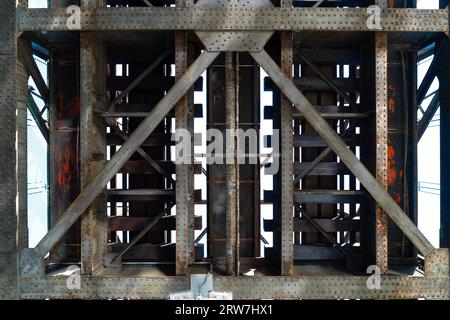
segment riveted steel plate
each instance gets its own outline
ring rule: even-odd
[[[381,288],[372,290],[367,288],[367,277],[338,276],[320,277],[233,277],[215,276],[213,286],[215,291],[227,291],[232,292],[235,299],[416,299],[420,298],[431,299],[449,299],[449,277],[413,277],[383,276],[381,280]],[[164,299],[170,293],[189,289],[189,276],[172,277],[126,278],[120,277],[81,277],[79,289],[69,289],[67,285],[68,277],[63,276],[47,277],[23,277],[20,286],[21,299],[65,298],[90,299]]]
[[[432,251],[429,255],[425,257],[425,272],[427,276],[448,276],[450,273],[450,268],[449,264],[450,262],[449,249],[445,248],[439,248],[441,249],[436,249]]]
[[[20,285],[21,295],[21,299],[42,299],[46,298],[53,299],[165,299],[170,292],[175,292],[189,289],[189,277],[162,277],[140,278],[108,277],[89,277],[81,276],[79,280],[79,286],[73,287],[67,284],[71,282],[68,276],[60,276],[52,277],[47,276],[43,277],[23,277]]]
[[[438,299],[448,299],[449,288],[448,277],[440,278],[410,277],[395,277],[387,276],[381,278],[381,286],[379,290],[375,289],[372,290],[368,289],[367,284],[368,277],[334,276],[322,277],[230,277],[214,278],[214,290],[221,291],[232,291],[234,299],[247,299],[251,298],[256,299],[415,299],[419,298]]]
[[[236,8],[222,9],[202,8],[195,6],[184,8],[161,7],[145,8],[126,8],[122,7],[94,9],[82,9],[80,14],[81,30],[87,31],[140,30],[161,30],[236,31],[251,30],[264,31],[285,30],[300,31],[304,30],[331,31],[374,31],[367,28],[367,8]],[[389,9],[381,12],[381,27],[383,31],[392,32],[448,32],[448,9],[436,10],[401,9]],[[26,9],[20,8],[18,14],[18,28],[22,31],[48,30],[63,31],[68,29],[66,23],[69,16],[64,9]]]
[[[261,51],[274,32],[242,31],[225,31],[221,32],[203,31],[195,32],[203,44],[208,51]],[[198,8],[220,8],[228,11],[229,9],[246,11],[244,10],[251,8],[272,8],[273,6],[269,0],[255,0],[251,1],[243,0],[199,0],[196,5]],[[226,19],[231,17],[227,16]],[[222,21],[217,22],[222,23]]]

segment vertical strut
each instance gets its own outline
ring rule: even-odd
[[[288,275],[292,274],[294,247],[293,238],[293,156],[293,128],[292,119],[293,113],[292,104],[284,94],[281,94],[281,108],[280,112],[281,116],[281,169],[281,258],[281,275]],[[293,53],[293,33],[289,31],[281,33],[281,69],[289,79],[292,79]],[[281,0],[281,7],[292,7],[292,0]]]
[[[237,203],[238,199],[237,194],[237,163],[236,154],[237,150],[235,133],[237,128],[236,123],[237,114],[236,111],[236,76],[234,56],[233,52],[226,52],[225,56],[226,80],[226,188],[227,192],[226,205],[226,270],[228,275],[236,275],[236,248],[237,242],[236,231]]]
[[[191,139],[188,152],[190,152],[190,163],[176,164],[176,182],[177,180],[176,192],[176,275],[187,275],[189,266],[194,260],[194,240],[193,219],[194,215],[193,192],[194,187],[193,182],[193,172],[192,168],[193,160],[193,140]],[[190,92],[182,97],[175,107],[176,129],[188,130],[191,134],[191,138],[193,135],[193,96]],[[178,80],[188,68],[188,55],[187,32],[178,30],[175,34],[175,55],[176,79]],[[181,0],[177,0],[176,6],[187,6],[189,1]]]
[[[387,177],[388,167],[388,112],[387,73],[387,33],[377,32],[375,35],[375,56],[376,80],[375,78],[376,94],[376,177],[381,186],[387,191],[388,185]],[[380,205],[376,204],[376,228],[375,232],[376,244],[376,264],[382,273],[386,273],[388,269],[388,234],[387,229],[388,223],[387,216]]]

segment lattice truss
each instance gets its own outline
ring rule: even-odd
[[[3,1],[0,8],[1,140],[0,297],[31,298],[165,298],[171,292],[189,289],[190,273],[214,271],[214,291],[230,291],[239,299],[277,298],[282,299],[386,299],[449,299],[449,250],[435,248],[418,229],[413,186],[415,168],[404,153],[416,154],[417,137],[408,127],[416,127],[416,109],[405,117],[405,101],[424,100],[423,87],[417,95],[415,69],[418,52],[431,43],[444,43],[449,29],[449,9],[424,10],[390,7],[397,1],[326,1],[313,5],[314,1],[224,0],[129,1],[115,0],[83,0],[75,7],[53,5],[47,9],[28,9],[26,1]],[[175,164],[172,136],[175,128],[193,133],[199,129],[261,129],[263,121],[270,121],[272,130],[279,130],[279,157],[280,169],[272,178],[272,191],[262,183],[267,161],[262,158],[255,164]],[[26,176],[26,156],[20,149],[26,142],[26,111],[27,106],[50,146],[50,230],[34,248],[28,248],[27,239]],[[32,78],[49,111],[48,123],[29,101],[28,77]],[[60,267],[68,264],[79,265],[81,276],[75,287]],[[366,268],[373,264],[382,276],[377,290],[368,286]],[[33,53],[49,61],[49,86],[35,64]],[[417,253],[424,258],[424,275],[412,274],[417,266]],[[412,271],[391,272],[398,262],[412,266]],[[271,105],[261,108],[264,91],[271,93]],[[194,96],[202,94],[206,101],[194,105]],[[193,137],[191,161],[198,157]],[[203,179],[204,190],[196,189],[196,179]],[[271,207],[271,217],[264,216],[262,207]],[[226,140],[237,147],[246,141]],[[392,128],[403,128],[400,134],[392,134]],[[270,246],[263,234],[273,236]]]

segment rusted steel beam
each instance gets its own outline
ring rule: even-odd
[[[449,146],[450,140],[450,65],[448,57],[450,56],[450,42],[448,39],[443,42],[442,53],[439,57],[439,63],[440,67],[438,71],[438,76],[440,85],[439,90],[439,102],[441,106],[440,111],[440,162],[441,166],[440,171],[440,182],[441,186],[440,195],[440,247],[449,248],[450,246],[450,197],[448,196],[450,193],[450,150]]]
[[[236,88],[238,84],[236,77],[236,63],[235,54],[231,52],[225,52],[226,95],[225,98],[226,103],[225,106],[226,128],[228,131],[226,137],[226,189],[226,243],[226,271],[228,275],[236,275],[236,267],[238,256],[236,249],[237,241],[237,215],[239,196],[238,198],[237,157],[237,138],[233,135],[236,131],[238,118]]]
[[[357,103],[345,92],[329,77],[317,66],[311,61],[302,54],[301,53],[297,53],[301,60],[305,62],[326,84],[332,89],[337,92],[340,96],[354,108],[357,109]]]
[[[30,74],[36,85],[37,89],[39,92],[41,97],[46,105],[48,105],[50,101],[50,92],[48,87],[37,65],[35,60],[34,60],[32,52],[26,40],[19,38],[20,48],[21,48],[20,53],[20,58],[23,62],[26,69]]]
[[[297,203],[296,207],[301,211],[303,217],[307,219],[312,226],[319,232],[329,241],[333,244],[334,244],[337,249],[345,256],[347,256],[351,257],[351,254],[344,249],[336,240],[336,239],[327,233],[314,219],[309,216],[306,210],[299,205]]]
[[[175,185],[175,181],[169,173],[160,166],[158,162],[148,155],[148,153],[144,151],[140,146],[136,151],[143,157],[145,161],[151,165],[156,171],[165,177],[174,185]],[[129,140],[129,136],[122,130],[120,128],[114,121],[110,119],[106,119],[106,123],[113,129],[115,134],[121,138],[124,142],[124,143]]]
[[[121,258],[124,255],[148,232],[160,221],[162,217],[170,213],[171,208],[174,206],[174,203],[169,203],[169,205],[159,214],[152,219],[150,223],[137,234],[129,244],[114,256],[111,260],[111,262]]]
[[[27,105],[30,101],[35,103],[29,92],[28,85],[28,79],[30,75],[20,57],[17,61],[16,73],[17,97],[17,107],[16,111],[17,115],[17,196],[17,217],[18,221],[17,228],[17,240],[18,248],[28,248],[29,244],[28,215],[28,136]],[[18,55],[23,49],[23,42],[18,41],[17,45]],[[42,130],[48,134],[48,128],[45,123],[37,122],[39,129],[41,129],[40,125],[45,124]],[[39,111],[35,116],[43,121]],[[38,110],[37,105],[33,105],[34,111]]]
[[[326,232],[329,233],[335,232],[346,231],[355,232],[360,230],[360,226],[361,224],[359,220],[355,220],[346,218],[333,219],[323,218],[317,218],[313,220]],[[294,232],[313,232],[317,231],[312,224],[308,222],[308,220],[299,217],[294,219]],[[267,231],[273,231],[276,227],[276,223],[273,222],[273,220],[264,220],[264,229]]]
[[[17,90],[22,84],[17,83],[16,73],[17,63],[16,20],[16,1],[7,1],[2,3],[2,9],[0,13],[0,66],[1,70],[0,77],[0,127],[2,131],[0,139],[0,160],[2,164],[0,170],[0,206],[1,210],[0,219],[0,299],[18,299],[18,275],[17,234],[17,194],[18,188],[16,180],[24,177],[19,177],[16,169],[17,161],[16,144],[17,118],[16,114],[18,99]]]
[[[281,236],[281,275],[291,275],[294,259],[293,226],[293,210],[294,206],[293,185],[293,127],[292,123],[293,115],[293,111],[292,104],[286,96],[281,94],[281,108],[280,112],[281,124],[280,140],[281,146]],[[280,55],[281,65],[281,69],[289,79],[292,79],[293,53],[293,32],[286,31],[281,33],[281,51]],[[288,9],[292,9],[292,0],[282,0],[280,6]]]
[[[119,104],[122,100],[125,97],[148,76],[159,66],[170,53],[170,51],[166,50],[156,59],[140,74],[132,81],[128,84],[124,90],[111,102],[106,111],[108,112],[112,112],[117,104]]]
[[[158,30],[175,30],[228,31],[244,30],[253,31],[314,31],[353,31],[374,32],[367,25],[367,8],[249,8],[245,10],[238,8],[201,8],[196,6],[186,8],[158,7],[129,7],[101,8],[94,11],[90,9],[82,9],[80,31],[104,31],[127,30],[133,31]],[[381,12],[380,20],[382,30],[388,32],[448,32],[448,10],[420,10],[409,8],[407,9],[388,9]],[[18,31],[69,31],[66,23],[68,15],[63,7],[58,9],[20,9],[18,13]]]
[[[113,112],[117,104],[119,104],[122,100],[126,96],[147,77],[151,74],[151,72],[157,68],[169,54],[169,51],[164,51],[154,62],[141,73],[132,81],[127,86],[109,105],[105,112]],[[136,150],[155,170],[165,177],[175,186],[175,181],[170,174],[169,174],[154,160],[140,147]],[[121,138],[125,142],[129,139],[128,135],[110,118],[106,118],[106,123],[113,129],[115,134]]]
[[[168,145],[173,145],[176,143],[171,139],[171,134],[161,133],[153,133],[143,142],[142,147],[148,147]],[[107,134],[107,144],[110,146],[121,146],[124,142],[124,140],[117,134],[113,132]],[[151,113],[147,113],[148,116]]]
[[[194,134],[193,117],[193,93],[190,91],[182,97],[175,107],[175,130],[186,130],[191,133],[189,144],[189,150],[183,150],[189,153],[182,163],[176,164],[176,178],[177,182],[176,193],[176,275],[185,275],[189,273],[189,266],[195,261],[194,240],[194,230],[193,226],[194,210],[193,196],[194,188],[193,166],[194,160],[194,149],[193,138]],[[182,31],[175,32],[175,64],[176,80],[179,80],[188,67],[192,53],[188,47],[188,37],[186,32]],[[176,7],[185,7],[191,4],[189,0],[176,0]],[[176,150],[176,156],[180,155]],[[179,161],[183,159],[175,159]]]
[[[278,86],[295,105],[298,110],[304,114],[305,118],[314,129],[329,145],[335,153],[336,153],[373,197],[408,238],[424,256],[428,255],[434,250],[433,246],[395,202],[361,162],[357,158],[353,152],[349,150],[347,146],[338,135],[327,123],[298,89],[295,85],[279,68],[266,52],[252,52],[251,54],[254,58]]]
[[[423,115],[422,119],[418,122],[417,127],[417,138],[418,142],[420,141],[423,135],[429,126],[436,113],[440,106],[440,98],[439,93],[436,93],[432,99],[427,109]]]
[[[80,192],[79,143],[78,145],[80,117],[80,81],[79,77],[80,59],[80,50],[74,46],[52,48],[49,63],[49,82],[50,86],[49,123],[50,136],[49,153],[49,209],[50,213],[49,220],[49,228],[50,230]],[[73,227],[50,253],[50,262],[60,262],[68,258],[78,258],[78,256],[71,256],[66,244],[79,244],[80,224],[77,220]]]
[[[106,79],[106,47],[104,42],[92,33],[83,33],[81,37],[80,66],[80,79],[81,83],[80,102],[80,142],[81,189],[88,185],[89,181],[99,173],[106,161],[106,127],[96,110],[105,110],[107,104]],[[107,250],[106,198],[100,194],[87,209],[81,220],[81,269],[83,274],[92,274],[103,265],[103,258]]]
[[[214,290],[233,292],[234,299],[285,299],[289,300],[310,299],[411,299],[449,299],[449,277],[382,276],[380,290],[369,289],[367,285],[367,276],[347,276],[335,275],[333,276],[288,276],[240,277],[214,276]],[[92,277],[81,277],[81,290],[70,290],[67,285],[67,277],[63,276],[47,277],[25,277],[22,282],[20,297],[24,299],[127,299],[166,299],[169,293],[184,290],[189,287],[189,276],[126,277],[115,275],[112,276]]]
[[[335,91],[356,110],[358,109],[358,105],[354,99],[352,98],[334,83],[333,80],[320,70],[320,68],[307,58],[303,55],[301,53],[297,53],[302,60],[331,88]],[[294,183],[297,183],[310,173],[317,165],[331,153],[332,149],[328,147],[323,151],[299,174],[294,178]],[[353,125],[349,125],[347,128],[347,121],[344,121],[344,127],[345,129],[340,135],[342,138],[352,131]]]
[[[49,129],[47,124],[44,119],[43,119],[38,107],[35,102],[33,97],[32,96],[30,92],[28,95],[28,101],[27,105],[30,112],[37,125],[45,140],[49,143]]]
[[[152,217],[141,217],[119,216],[114,216],[107,219],[108,227],[110,231],[139,231],[143,229],[150,221]],[[160,222],[153,228],[156,230],[176,230],[176,217],[171,215],[163,217]],[[194,215],[194,230],[202,230],[202,217],[198,215]]]
[[[42,257],[62,238],[65,233],[77,220],[92,202],[100,193],[109,180],[114,176],[137,149],[145,140],[173,107],[189,89],[218,55],[218,53],[203,52],[197,60],[188,68],[186,72],[175,84],[164,98],[155,107],[150,114],[133,133],[127,143],[125,143],[100,172],[84,189],[64,213],[55,225],[44,237],[34,249],[35,255]]]
[[[388,99],[387,85],[388,87],[387,72],[388,65],[387,38],[387,34],[379,32],[375,34],[375,64],[376,68],[375,81],[376,105],[376,176],[377,180],[386,192],[388,187]],[[376,205],[375,235],[376,247],[376,263],[382,273],[386,273],[388,270],[388,223],[387,216],[380,205]]]

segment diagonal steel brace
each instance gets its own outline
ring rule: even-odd
[[[33,250],[38,257],[44,257],[62,237],[103,190],[106,185],[117,173],[124,164],[155,129],[173,107],[187,92],[201,75],[216,58],[220,54],[217,52],[208,52],[204,51],[173,86],[169,91],[155,107],[128,139],[94,179],[93,178],[79,195],[65,211],[55,225],[44,237]]]
[[[267,73],[278,87],[303,115],[316,132],[324,139],[333,151],[340,157],[342,161],[361,183],[412,243],[413,243],[420,253],[426,256],[434,250],[433,246],[420,231],[417,227],[373,176],[370,172],[358,159],[345,143],[316,110],[290,79],[282,72],[278,66],[265,51],[250,53],[255,60]]]

